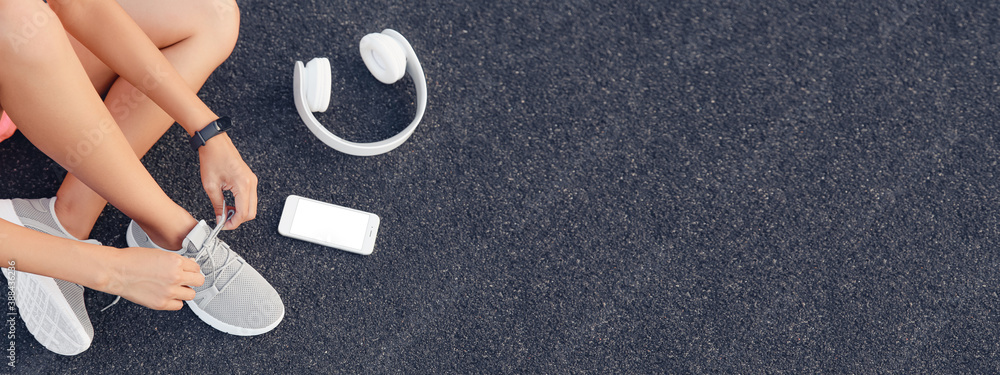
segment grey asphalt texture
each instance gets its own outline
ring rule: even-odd
[[[249,338],[226,335],[200,322],[190,310],[160,313],[126,301],[100,313],[113,296],[88,290],[88,309],[97,333],[91,349],[76,357],[61,357],[45,350],[18,324],[17,371],[24,373],[806,373],[995,373],[1000,371],[1000,289],[997,96],[1000,91],[1000,10],[996,2],[850,1],[591,1],[399,2],[369,1],[242,2],[241,38],[232,56],[207,82],[200,95],[216,112],[234,117],[233,140],[260,179],[258,219],[222,236],[277,288],[286,306],[285,320],[271,333]],[[414,113],[414,90],[409,80],[387,87],[370,76],[356,51],[361,36],[392,27],[410,39],[428,76],[429,104],[425,119],[409,141],[385,156],[346,156],[317,141],[298,117],[291,97],[293,62],[328,56],[334,68],[331,109],[317,117],[335,132],[355,141],[377,141],[402,129]],[[291,193],[376,213],[383,219],[374,255],[360,256],[279,236],[277,229],[283,201]],[[142,161],[169,196],[201,219],[213,216],[183,130],[174,127]],[[0,197],[53,196],[64,171],[18,135],[0,144]],[[127,218],[109,206],[92,235],[110,245],[124,247]]]

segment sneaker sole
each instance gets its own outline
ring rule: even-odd
[[[230,334],[240,336],[254,336],[269,332],[278,326],[283,319],[284,313],[273,323],[265,327],[256,329],[235,326],[221,321],[215,318],[203,310],[193,301],[185,301],[187,305],[202,321],[220,331]],[[129,247],[141,247],[135,240],[135,236],[132,229],[132,225],[129,224],[126,235],[126,241]]]
[[[53,278],[33,274],[3,269],[3,273],[10,285],[11,275],[17,273],[14,277],[15,293],[15,301],[22,319],[30,332],[39,343],[52,352],[62,355],[70,356],[80,354],[89,348],[91,340],[82,326],[72,323],[77,319],[74,311],[64,298],[52,298],[52,295],[63,295]]]
[[[58,354],[67,356],[79,354],[89,348],[92,340],[81,325],[72,323],[78,321],[74,311],[65,298],[53,298],[53,296],[63,296],[54,278],[2,268],[3,274],[7,278],[9,289],[13,289],[18,312],[31,334],[47,349]],[[0,201],[0,219],[23,226],[14,211],[10,201]],[[10,288],[12,277],[14,288]]]
[[[216,329],[229,334],[240,336],[253,336],[262,334],[270,331],[277,327],[284,317],[284,312],[274,323],[262,328],[256,329],[234,326],[221,321],[213,317],[199,307],[192,301],[186,301],[191,310],[203,321]]]

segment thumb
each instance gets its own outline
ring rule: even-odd
[[[212,187],[205,186],[205,190],[212,204],[216,219],[216,223],[222,223],[224,219],[225,211],[225,206],[224,197],[222,189],[218,186]]]

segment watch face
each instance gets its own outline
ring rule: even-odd
[[[215,121],[216,126],[219,131],[226,131],[230,129],[231,127],[231,121],[229,117],[222,117]]]

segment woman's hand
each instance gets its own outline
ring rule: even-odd
[[[111,248],[106,264],[108,268],[108,277],[106,287],[99,290],[120,296],[141,305],[158,310],[179,310],[185,300],[192,300],[195,296],[195,291],[189,287],[201,286],[204,282],[204,278],[197,263],[178,254],[157,249],[141,248],[115,249]]]
[[[224,219],[225,211],[223,191],[227,190],[231,191],[235,200],[235,214],[225,225],[224,229],[234,229],[244,222],[255,219],[258,201],[257,192],[258,179],[246,164],[228,136],[223,133],[208,140],[205,145],[199,148],[200,164],[203,187],[211,200],[218,222]]]

